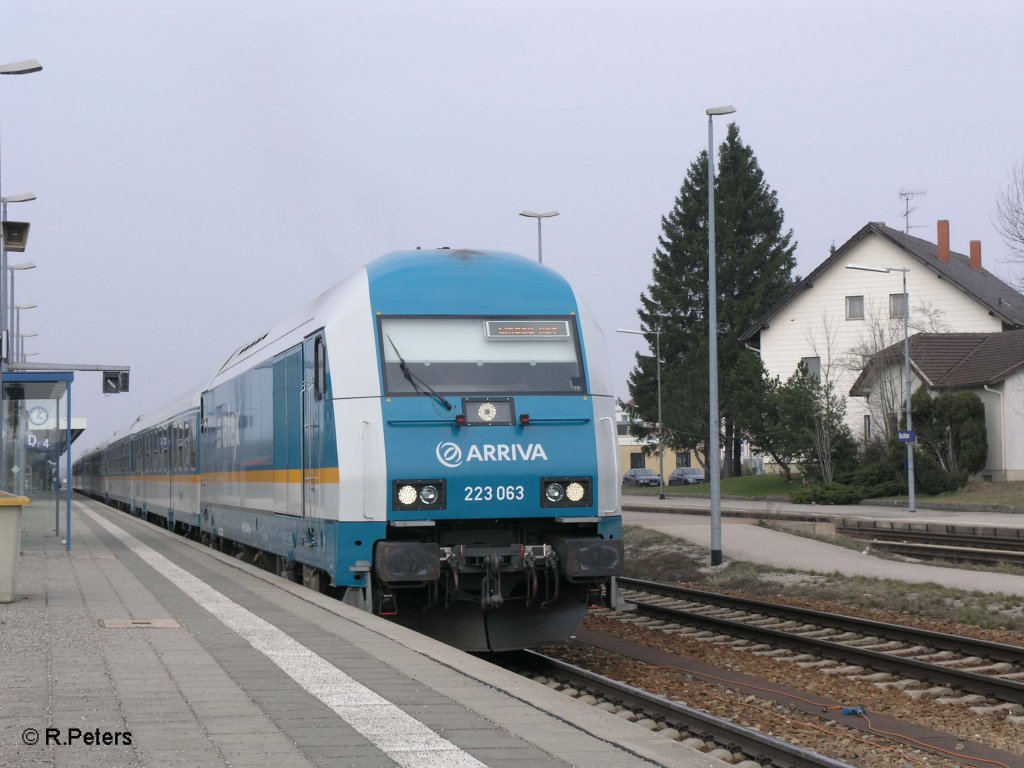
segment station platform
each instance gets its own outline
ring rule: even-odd
[[[913,514],[904,508],[867,505],[798,505],[781,502],[723,499],[721,503],[721,543],[724,561],[742,561],[814,573],[859,576],[916,583],[932,583],[956,589],[1024,596],[1024,577],[994,571],[972,570],[908,562],[873,556],[866,541],[864,551],[853,550],[758,524],[762,520],[783,525],[803,522],[813,524],[840,518],[855,518],[906,522],[916,524],[934,523],[952,526],[1024,528],[1024,515],[1004,512],[920,508]],[[710,499],[673,497],[662,500],[652,496],[624,495],[622,500],[623,524],[644,527],[677,537],[702,547],[710,548]]]
[[[723,768],[722,762],[500,668],[100,504],[74,500],[71,553],[54,534],[52,509],[25,508],[16,602],[0,606],[0,765],[10,768],[36,766],[204,767],[209,766],[315,766],[439,768],[585,765],[589,768],[664,766]]]

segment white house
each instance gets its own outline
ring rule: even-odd
[[[742,341],[758,350],[769,375],[789,378],[803,359],[809,369],[832,382],[837,393],[848,394],[870,356],[903,339],[905,307],[903,297],[904,277],[910,304],[909,332],[966,332],[993,333],[1024,328],[1024,297],[982,267],[980,242],[971,240],[970,257],[950,251],[948,221],[938,221],[938,244],[909,235],[876,222],[869,223],[833,253],[742,335]],[[900,411],[903,390],[897,379],[888,396],[871,399],[847,396],[847,422],[856,438],[865,439],[891,428],[891,413]],[[894,270],[887,272],[848,269],[849,264]]]
[[[944,390],[968,390],[979,396],[985,407],[988,450],[986,465],[980,474],[992,480],[1024,480],[1024,440],[1012,437],[1024,432],[1024,330],[990,333],[918,334],[910,338],[910,359],[915,380],[924,382],[934,394]],[[898,343],[876,354],[854,384],[850,394],[869,400],[879,395],[879,383],[889,379],[898,379],[904,363],[903,343]]]

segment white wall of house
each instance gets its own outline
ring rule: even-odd
[[[995,480],[1024,481],[1024,442],[1018,436],[1024,433],[1024,370],[1011,376],[1004,381],[987,389],[974,390],[984,402],[986,411],[986,424],[988,444],[988,456],[983,474]]]
[[[985,407],[988,450],[985,467],[981,474],[995,480],[1001,481],[1008,479],[1009,472],[1004,470],[1005,464],[1006,443],[1005,438],[1006,431],[1003,424],[1006,412],[1003,400],[1006,381],[987,390],[983,389],[973,390],[981,399]]]
[[[822,370],[836,381],[836,391],[847,397],[847,422],[857,440],[864,436],[864,417],[870,410],[863,398],[849,398],[848,393],[860,372],[862,361],[855,351],[869,343],[876,328],[881,327],[887,340],[883,346],[903,340],[903,318],[889,319],[890,294],[902,294],[902,272],[882,273],[845,269],[847,263],[881,267],[908,268],[907,287],[910,299],[910,331],[955,332],[997,332],[1003,330],[1000,321],[990,315],[987,309],[881,236],[869,234],[814,280],[814,285],[802,291],[777,314],[760,334],[761,358],[768,372],[784,381],[792,375],[803,357],[820,357]],[[847,300],[849,296],[863,296],[864,319],[847,319]]]
[[[1024,371],[1019,371],[1004,382],[1003,390],[1004,398],[1004,431],[1001,443],[1005,446],[1006,461],[1005,459],[1006,474],[1005,480],[1024,481],[1024,440],[1020,439],[1024,431]]]

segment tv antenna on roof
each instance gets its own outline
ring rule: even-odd
[[[905,219],[905,233],[909,235],[909,229],[913,228],[909,221],[909,214],[917,208],[910,208],[910,200],[914,197],[919,196],[923,196],[928,193],[924,190],[904,190],[900,191],[899,196],[905,201],[905,211],[903,215]],[[913,225],[917,227],[922,227],[926,225]]]

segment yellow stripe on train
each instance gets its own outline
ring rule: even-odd
[[[187,484],[198,483],[203,481],[218,483],[250,483],[301,484],[303,480],[303,470],[291,469],[289,470],[260,470],[233,472],[215,472],[200,474],[168,475],[164,474],[154,475],[122,476],[100,476],[105,480],[116,480],[146,483],[153,482],[167,482]],[[340,480],[340,470],[336,467],[307,470],[305,476],[307,480],[321,484],[338,484]]]

